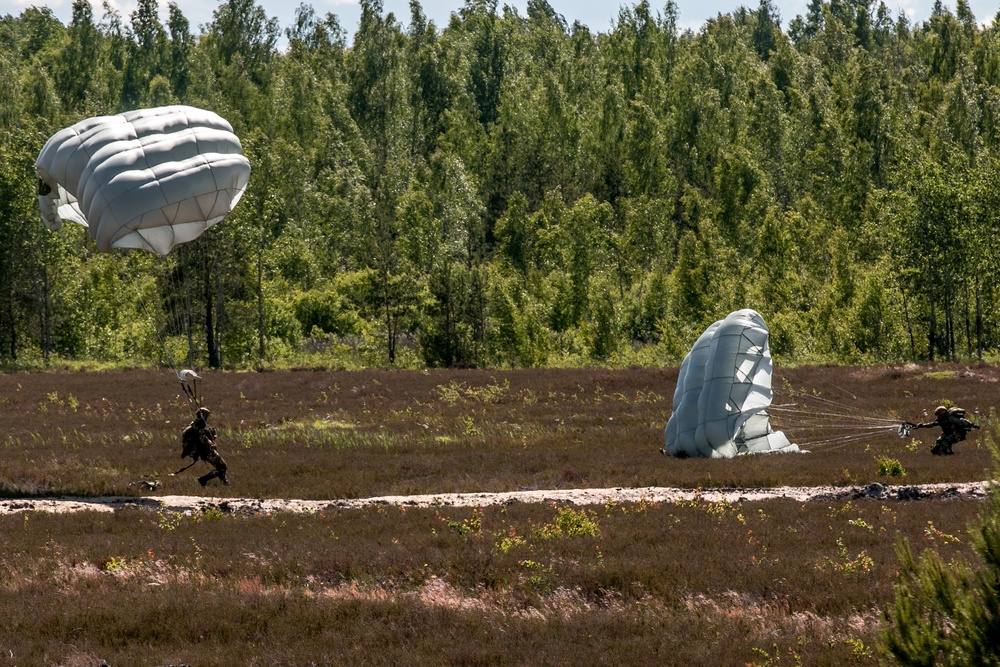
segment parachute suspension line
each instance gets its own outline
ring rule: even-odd
[[[805,442],[801,445],[808,447],[825,451],[830,451],[839,449],[852,444],[865,441],[873,435],[869,433],[860,433],[855,435],[843,436],[836,438],[832,438],[810,442]]]
[[[798,394],[805,395],[818,400],[824,400],[831,403],[840,404],[835,401],[821,397],[817,392],[819,389],[826,388],[828,393],[844,400],[853,401],[858,401],[859,399],[857,395],[839,386],[828,381],[821,381],[816,388],[814,387],[812,392],[794,389],[786,382],[782,388],[787,390],[789,394],[794,395]]]
[[[138,279],[134,273],[130,272],[130,277],[141,309],[156,335],[160,345],[161,352],[174,375],[181,384],[182,390],[190,404],[197,408],[201,407],[200,400],[197,390],[197,381],[201,378],[191,370],[179,370],[167,343],[157,324],[155,319],[146,305]],[[122,275],[119,257],[117,253],[111,252],[115,264],[116,274]]]
[[[829,422],[831,425],[836,424],[843,424],[843,419],[848,419],[858,424],[871,424],[898,425],[900,421],[896,419],[877,417],[858,417],[852,413],[844,412],[823,412],[796,407],[788,406],[772,406],[768,411],[780,414],[805,415],[813,418],[812,422]]]
[[[842,446],[853,443],[866,441],[875,436],[891,433],[890,429],[886,429],[879,433],[861,432],[853,434],[844,435],[822,439],[807,443],[809,446],[820,449],[837,449]]]
[[[166,358],[165,360],[173,372],[177,375],[177,366],[163,336],[160,331],[155,319],[150,312],[146,305],[138,279],[133,271],[129,276],[136,293],[138,302],[143,313],[149,322],[159,341],[161,350]],[[116,263],[117,272],[121,275],[120,265],[118,265],[119,259],[116,253],[111,253]]]
[[[828,385],[828,390],[823,395],[817,390],[798,390],[787,385],[782,386],[785,402],[774,403],[768,408],[777,423],[788,422],[782,429],[795,436],[801,446],[828,451],[892,434],[898,435],[900,420],[891,415],[873,413],[869,407],[861,405],[857,396],[839,387]]]
[[[170,297],[167,309],[173,331],[181,332],[185,335],[187,343],[187,368],[180,371],[178,377],[182,388],[190,403],[197,408],[201,407],[198,381],[202,378],[192,369],[194,365],[190,284],[188,278],[188,265],[185,245],[181,245],[176,255],[177,263],[169,268],[168,278],[170,285]]]
[[[889,422],[898,422],[898,419],[889,419],[880,414],[861,411],[854,407],[816,394],[804,392],[798,392],[792,391],[790,397],[799,399],[801,403],[794,403],[791,405],[801,406],[810,402],[813,402],[827,410],[837,410],[839,415],[854,419],[863,418],[870,418],[879,419]]]
[[[187,344],[187,363],[189,367],[194,367],[194,354],[192,309],[191,296],[191,289],[189,275],[189,259],[186,245],[182,245],[179,249],[179,265],[178,280],[184,284],[180,285],[183,289],[183,307],[182,320],[177,327],[185,333]]]

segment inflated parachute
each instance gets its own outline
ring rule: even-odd
[[[768,341],[769,331],[762,317],[755,310],[745,309],[733,313],[709,326],[699,338],[683,361],[673,399],[673,411],[664,430],[664,453],[682,456],[729,458],[740,454],[774,452],[798,452],[799,448],[789,442],[782,432],[772,430],[766,409],[770,404],[773,396],[771,387],[772,365]]]
[[[142,248],[165,256],[175,245],[194,240],[233,209],[246,189],[251,165],[242,154],[242,147],[230,124],[212,111],[177,105],[85,119],[54,134],[43,147],[36,161],[41,218],[50,230],[59,230],[64,219],[86,226],[100,251],[107,252],[115,248]]]

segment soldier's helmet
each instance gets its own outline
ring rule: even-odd
[[[210,410],[206,408],[202,407],[196,411],[196,417],[205,420],[210,414]]]
[[[947,413],[948,411],[946,407],[944,406],[938,406],[935,410],[934,414],[939,417]]]

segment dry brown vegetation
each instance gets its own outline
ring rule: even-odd
[[[960,455],[944,460],[926,455],[935,435],[929,430],[914,433],[923,444],[912,452],[890,429],[865,441],[819,448],[807,456],[759,457],[725,461],[667,459],[658,455],[676,377],[677,369],[632,369],[620,371],[600,370],[224,373],[209,374],[203,384],[204,403],[214,411],[210,422],[221,430],[220,448],[231,468],[232,486],[211,488],[217,495],[324,499],[403,494],[554,488],[672,486],[690,487],[854,484],[875,481],[878,457],[898,458],[911,484],[982,480],[991,460],[974,435],[956,448]],[[141,478],[160,480],[159,494],[181,494],[201,490],[193,480],[204,463],[174,478],[166,475],[181,467],[179,433],[193,413],[168,370],[111,373],[21,373],[0,375],[0,408],[4,413],[3,456],[0,465],[0,495],[137,495],[144,491],[130,484]],[[937,403],[948,400],[985,415],[1000,402],[1000,372],[986,365],[895,368],[798,368],[779,371],[776,379],[779,401],[787,389],[819,391],[834,398],[847,411],[923,420]],[[814,435],[791,419],[779,425],[794,438],[812,439]]]
[[[847,502],[633,503],[586,507],[523,503],[485,508],[410,508],[390,506],[300,514],[230,514],[212,510],[190,516],[137,509],[108,513],[0,515],[0,665],[120,665],[571,664],[876,664],[876,627],[898,570],[895,543],[904,535],[918,548],[935,547],[947,559],[969,554],[966,527],[980,508],[976,501],[860,501]],[[588,370],[209,374],[203,386],[234,482],[209,489],[220,497],[340,498],[404,493],[621,486],[748,486],[953,482],[985,479],[991,465],[987,427],[944,459],[928,454],[933,432],[922,431],[917,449],[892,434],[800,455],[756,457],[730,461],[678,460],[658,455],[676,369]],[[0,480],[3,496],[139,494],[138,478],[160,480],[159,494],[203,493],[191,472],[165,476],[180,465],[178,432],[191,413],[168,372],[0,374],[0,405],[5,415]],[[946,399],[987,415],[997,403],[998,373],[986,365],[891,368],[801,368],[780,370],[777,385],[827,392],[860,412],[923,420],[923,412]],[[890,455],[907,473],[903,480],[879,478],[876,460]]]

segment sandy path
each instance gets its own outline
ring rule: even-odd
[[[162,496],[79,498],[62,497],[0,500],[0,514],[34,511],[54,512],[95,511],[112,512],[128,508],[143,508],[160,511],[189,512],[215,508],[228,512],[245,513],[264,513],[284,511],[307,512],[368,507],[373,505],[476,507],[523,502],[528,503],[556,502],[580,505],[600,505],[611,502],[678,502],[699,499],[709,502],[749,502],[782,498],[805,502],[809,501],[832,502],[863,498],[886,501],[965,499],[985,499],[990,482],[975,483],[892,486],[877,483],[865,486],[835,487],[807,487],[685,489],[658,487],[548,490],[484,493],[479,492],[405,496],[387,496],[357,499],[323,500],[220,498],[193,496]]]

